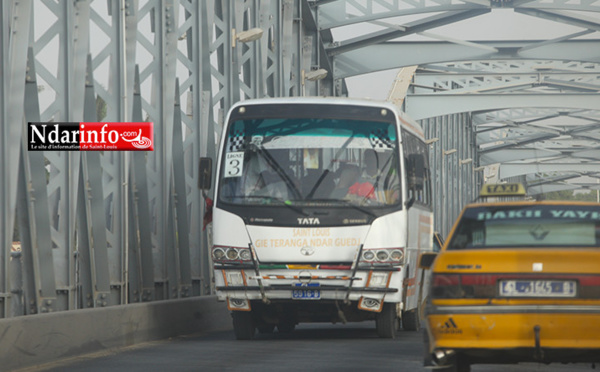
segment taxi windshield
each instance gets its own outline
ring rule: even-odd
[[[468,249],[503,248],[556,247],[600,247],[600,206],[569,205],[527,204],[525,205],[501,205],[479,206],[466,209],[448,246],[447,250]]]

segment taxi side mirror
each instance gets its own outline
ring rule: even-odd
[[[437,253],[432,253],[426,252],[428,253],[422,253],[419,260],[419,268],[424,269],[430,269],[433,264],[434,261],[437,256]]]

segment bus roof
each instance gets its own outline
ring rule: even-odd
[[[251,99],[237,102],[230,108],[230,113],[236,108],[241,106],[248,105],[281,104],[326,104],[362,106],[371,107],[379,107],[391,110],[399,117],[402,124],[412,132],[423,138],[424,133],[419,123],[414,120],[396,106],[390,102],[386,101],[340,97],[330,97],[312,96],[310,97],[285,97],[267,98]]]

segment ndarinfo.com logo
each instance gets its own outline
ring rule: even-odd
[[[75,151],[122,151],[130,150],[153,151],[153,122],[29,122],[28,127],[28,150],[33,151],[56,151],[60,150]]]

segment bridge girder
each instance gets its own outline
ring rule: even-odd
[[[475,44],[463,45],[450,42],[390,42],[382,44],[373,44],[335,56],[334,61],[334,75],[338,78],[344,78],[389,69],[415,65],[423,65],[461,61],[543,60],[556,61],[600,62],[600,40],[570,40],[544,45],[535,48],[527,49],[542,42],[540,39],[533,41],[480,41]]]
[[[529,107],[548,108],[562,107],[567,108],[590,109],[598,108],[600,104],[600,95],[572,93],[566,94],[544,94],[487,94],[483,95],[469,94],[444,95],[432,94],[408,95],[406,99],[407,112],[417,120],[433,116],[439,116],[462,112],[473,112],[487,110],[501,110],[509,108],[525,108]]]

